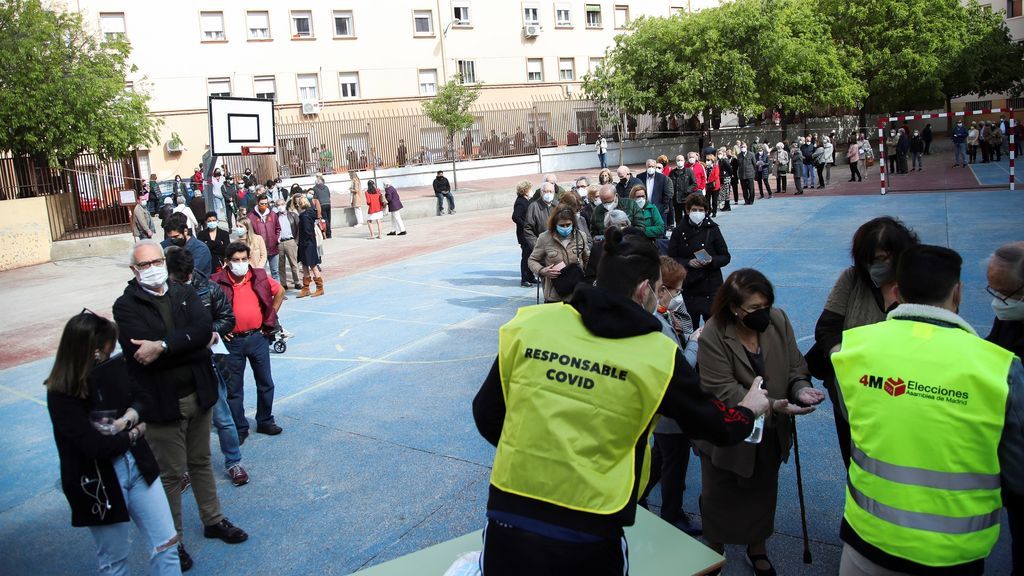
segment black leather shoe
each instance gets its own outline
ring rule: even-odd
[[[398,234],[394,231],[387,233],[388,236],[394,236]]]
[[[259,433],[272,436],[280,434],[283,430],[281,427],[273,423],[269,424],[257,425],[256,431]]]
[[[245,440],[248,438],[249,434],[248,430],[243,430],[245,431],[239,431],[237,432],[239,440],[240,445],[244,444]]]
[[[204,536],[207,538],[218,538],[226,543],[233,544],[244,542],[248,539],[247,533],[243,530],[234,526],[228,519],[223,518],[220,522],[214,525],[204,527]]]
[[[193,561],[191,557],[187,552],[183,546],[179,543],[178,548],[180,567],[181,572],[186,572],[190,570],[193,565]]]
[[[746,553],[747,557],[756,576],[777,576],[777,573],[767,555],[762,554],[756,555],[751,555],[748,549]],[[768,569],[759,569],[756,562],[768,563]]]

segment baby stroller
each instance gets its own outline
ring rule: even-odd
[[[272,332],[266,335],[272,352],[282,354],[287,351],[287,340],[291,338],[292,334],[283,329],[280,324],[277,324]]]

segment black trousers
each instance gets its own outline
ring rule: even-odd
[[[628,548],[624,537],[591,543],[572,543],[554,539],[516,528],[494,520],[489,520],[485,529],[481,562],[483,566],[482,576],[559,576],[572,575],[603,576],[622,576],[628,573]]]
[[[802,176],[799,171],[792,174],[797,194],[803,194],[803,185]]]
[[[851,177],[851,181],[855,180],[858,181],[862,181],[863,179],[859,169],[859,162],[850,162]]]
[[[330,205],[321,205],[321,212],[324,219],[326,223],[326,238],[332,238],[332,211]]]
[[[683,434],[667,434],[655,433],[652,451],[651,474],[647,489],[644,495],[645,499],[652,488],[660,481],[662,498],[661,513],[661,518],[670,523],[674,523],[682,517],[683,494],[686,488],[686,478],[690,456],[690,440]]]
[[[521,282],[533,283],[537,281],[533,274],[528,265],[529,258],[532,252],[533,248],[527,241],[520,242],[521,250]]]
[[[825,164],[815,164],[815,168],[817,175],[818,180],[817,183],[819,188],[824,188],[826,183],[824,174]]]
[[[1024,576],[1024,495],[1014,494],[1004,490],[1002,496],[1004,505],[1006,509],[1011,540],[1012,560],[1012,576]]]
[[[830,377],[823,383],[828,392],[833,408],[835,426],[840,450],[845,469],[849,469],[851,457],[851,438],[850,425],[840,406],[840,399],[836,389],[836,383],[834,377]]]
[[[776,172],[776,193],[786,193],[787,189],[787,173],[780,173]]]
[[[763,199],[765,196],[765,192],[766,190],[770,199],[772,196],[772,191],[770,185],[768,176],[763,174],[759,173],[756,179],[758,190],[761,198]]]
[[[703,319],[705,323],[710,319],[711,308],[713,296],[706,296],[688,295],[684,294],[684,300],[687,310],[691,317],[692,323],[695,330],[699,325],[700,319]]]
[[[745,178],[740,180],[744,202],[744,204],[749,205],[754,203],[754,179]]]
[[[684,203],[678,203],[673,200],[672,210],[673,208],[674,219],[677,225],[683,221],[684,216]]]
[[[719,190],[712,190],[708,189],[706,196],[709,202],[708,212],[712,218],[717,215],[718,209],[719,194],[720,194]]]
[[[930,150],[931,140],[925,140],[924,143],[925,148],[924,149],[924,154],[926,155],[930,155]]]

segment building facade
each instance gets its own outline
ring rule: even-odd
[[[1010,33],[1012,40],[1018,43],[1024,43],[1024,0],[978,0],[979,5],[984,9],[996,12],[1001,12]],[[1011,98],[1006,94],[982,94],[980,95],[971,95],[953,100],[952,107],[954,111],[965,110],[973,110],[993,108],[1012,108],[1024,112],[1024,98]],[[1017,116],[1017,122],[1024,120],[1024,113]]]

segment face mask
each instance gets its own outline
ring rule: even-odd
[[[217,222],[213,221],[214,222],[207,222],[206,227],[210,230],[215,230],[218,226]]]
[[[880,287],[892,279],[892,267],[888,262],[880,261],[876,261],[869,267],[869,275],[873,283],[876,287]]]
[[[614,210],[617,206],[617,201],[610,201],[612,202],[607,202],[603,203],[603,206],[609,211]]]
[[[171,239],[171,244],[178,247],[184,247],[186,243],[186,238],[180,236]]]
[[[554,194],[549,192],[547,192],[542,195],[543,202],[551,204],[554,198]]]
[[[241,236],[245,235],[247,229],[239,227],[233,229],[233,233],[237,236]]]
[[[742,320],[743,324],[749,328],[759,333],[764,333],[770,325],[770,308],[763,308],[747,314]]]
[[[565,226],[557,225],[556,228],[557,233],[564,238],[569,236],[572,232],[573,228],[572,226]]]
[[[682,294],[676,294],[669,303],[667,307],[668,310],[674,312],[681,310],[684,306],[684,302]]]
[[[312,193],[308,193],[306,196],[308,200],[312,201],[313,199],[313,195]]]
[[[685,166],[685,162],[680,160],[679,159],[676,163],[677,167],[682,168]]]
[[[648,175],[654,175],[656,172],[656,168],[652,167],[648,167],[646,172],[647,172]]]
[[[586,188],[587,187],[577,188],[577,192],[581,199],[583,199],[587,197],[587,193],[588,193]]]
[[[644,299],[643,307],[644,307],[646,311],[653,314],[658,308],[658,300],[657,295],[653,287],[648,283],[648,289],[647,294]]]
[[[1016,300],[1009,300],[1005,303],[998,299],[993,299],[991,303],[992,308],[997,318],[1004,321],[1024,321],[1024,301]]]
[[[690,219],[694,224],[698,226],[704,221],[706,214],[703,212],[696,212],[696,211],[689,214]]]
[[[745,154],[747,152],[747,148],[746,147],[742,147],[740,150],[740,152]]]
[[[166,266],[160,266],[152,265],[148,268],[138,272],[138,279],[139,283],[148,288],[155,289],[161,287],[166,283],[168,276]]]
[[[245,275],[249,270],[249,266],[248,262],[243,263],[231,261],[230,264],[231,273],[237,277],[241,277]]]

